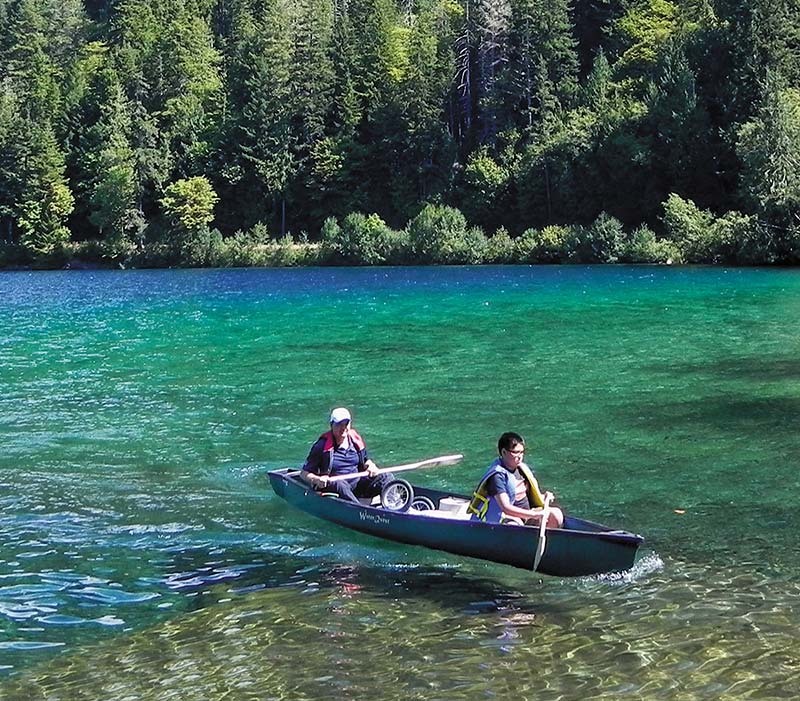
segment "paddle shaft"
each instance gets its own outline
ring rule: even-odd
[[[533,571],[537,570],[545,550],[546,542],[546,527],[550,509],[550,503],[552,498],[552,494],[548,494],[544,500],[541,523],[540,522],[539,536],[535,556]]]
[[[416,469],[451,465],[460,461],[464,456],[460,454],[453,454],[402,465],[395,466],[379,469],[376,474],[390,473]],[[368,470],[356,473],[339,475],[328,478],[328,482],[333,482],[358,478],[368,476]]]

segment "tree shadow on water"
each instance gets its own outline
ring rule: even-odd
[[[800,397],[755,398],[751,396],[726,394],[715,396],[650,404],[646,408],[638,407],[625,410],[627,422],[635,426],[662,431],[671,427],[704,426],[725,433],[750,434],[768,430],[797,430],[800,413]]]
[[[760,356],[756,357],[746,357],[726,358],[707,362],[681,363],[648,367],[648,371],[656,375],[668,375],[678,377],[684,377],[692,375],[713,376],[727,380],[748,380],[754,382],[777,382],[791,380],[800,380],[800,357],[774,356]]]

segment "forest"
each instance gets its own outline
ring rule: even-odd
[[[0,267],[59,267],[82,264],[129,267],[335,264],[480,263],[650,263],[797,264],[800,260],[800,2],[784,0],[0,0]]]

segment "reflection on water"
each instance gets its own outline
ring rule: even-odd
[[[796,698],[800,691],[800,654],[795,643],[800,601],[800,585],[790,582],[776,583],[749,571],[706,572],[673,562],[669,576],[656,568],[637,577],[567,581],[530,579],[523,589],[506,589],[496,580],[462,575],[457,569],[395,569],[309,566],[293,574],[282,586],[236,595],[226,585],[213,587],[203,609],[124,638],[61,657],[48,666],[7,680],[2,690],[8,701],[127,699],[325,699],[356,698],[423,699],[527,698],[548,699],[697,699]]]

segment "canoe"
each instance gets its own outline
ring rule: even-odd
[[[357,531],[392,541],[425,547],[533,571],[539,534],[539,527],[507,524],[494,524],[470,520],[466,511],[467,497],[414,485],[415,503],[420,504],[427,498],[433,509],[396,511],[371,503],[357,503],[330,496],[322,496],[301,479],[297,470],[286,468],[268,472],[270,483],[276,494],[292,505],[314,516]],[[624,571],[633,566],[638,548],[644,540],[641,536],[565,514],[563,529],[546,528],[546,547],[536,571],[558,577],[583,576]]]

